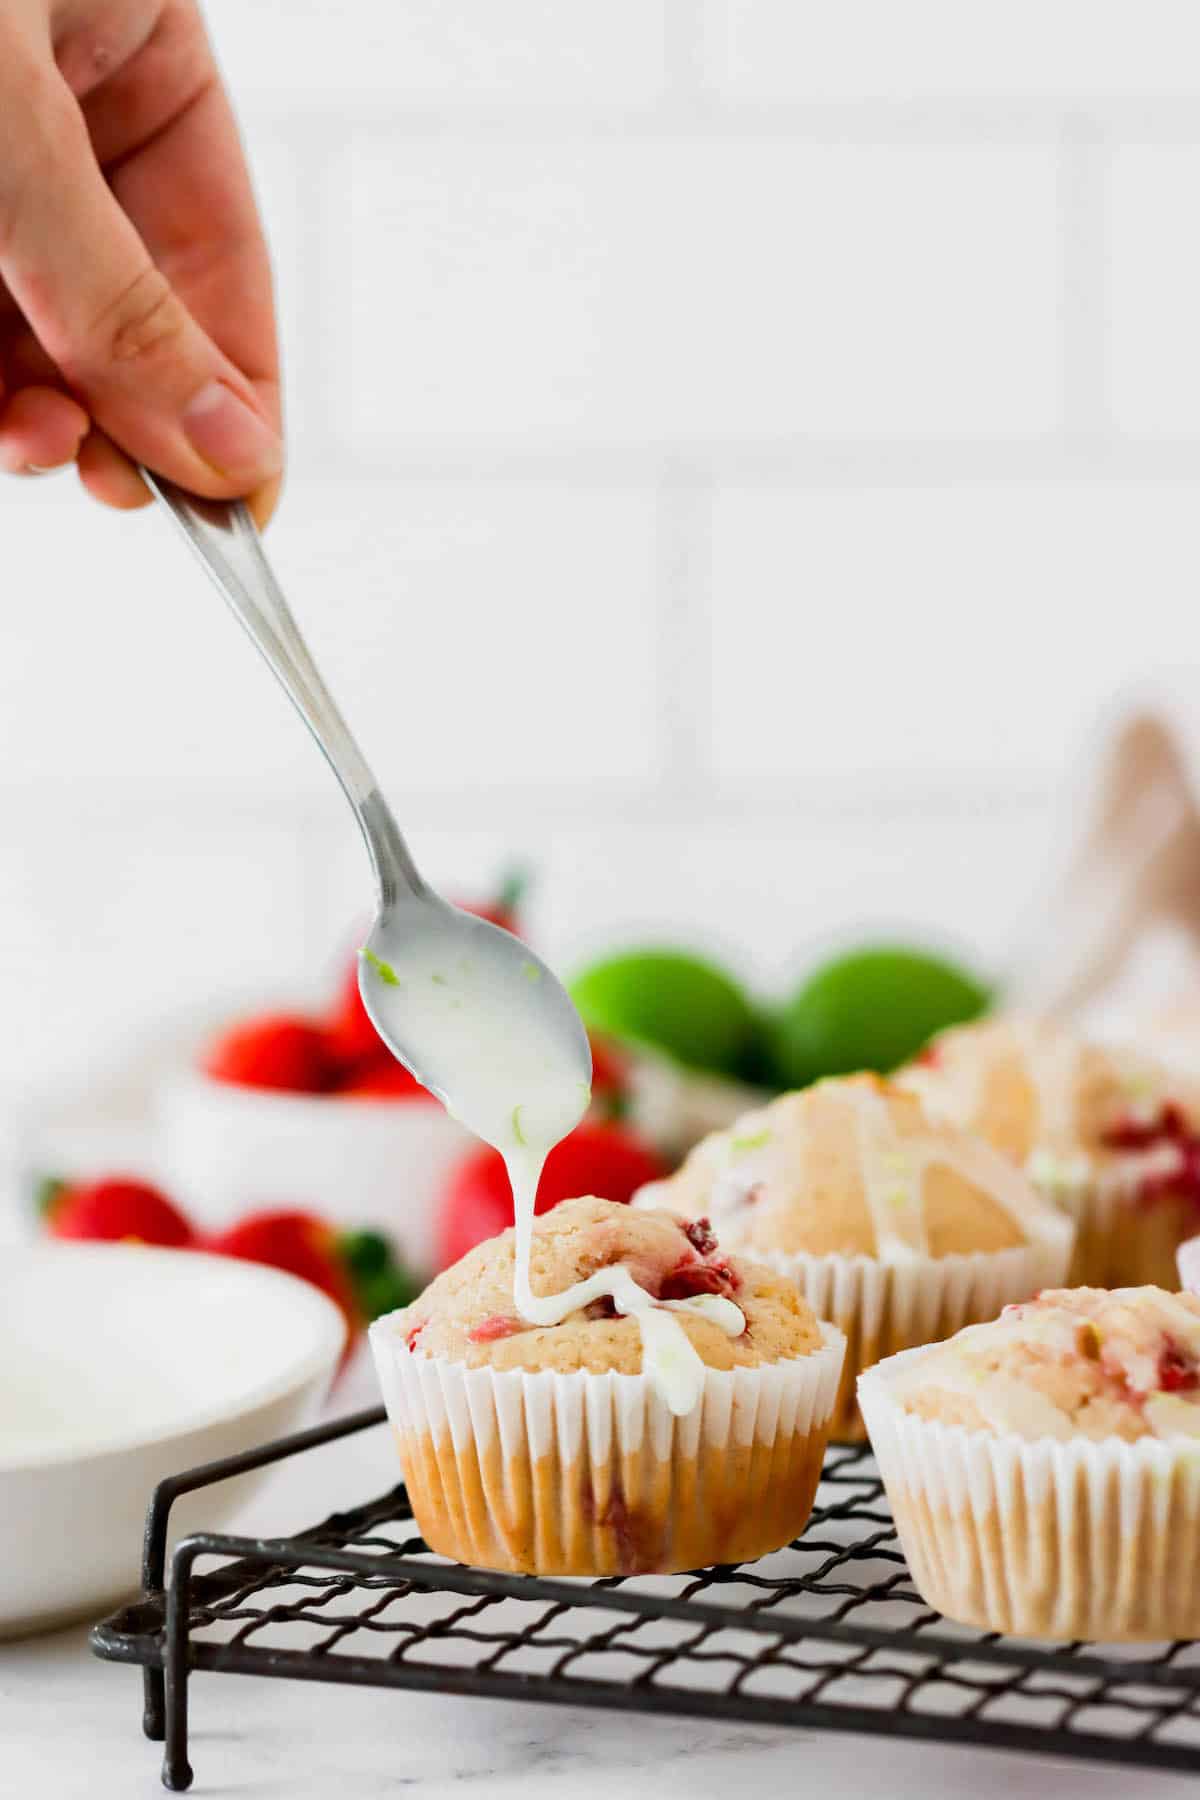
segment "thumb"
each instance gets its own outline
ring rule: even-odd
[[[282,467],[280,432],[253,384],[212,342],[155,264],[130,220],[115,200],[98,166],[79,107],[52,64],[30,80],[28,69],[0,75],[0,274],[35,335],[105,434],[130,456],[196,492],[212,497],[232,497],[271,482]]]

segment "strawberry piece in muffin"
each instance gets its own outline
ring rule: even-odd
[[[913,1362],[911,1374],[893,1389],[904,1408],[921,1417],[963,1424],[970,1428],[1012,1431],[1023,1437],[1117,1437],[1130,1442],[1160,1434],[1163,1417],[1180,1417],[1173,1406],[1165,1415],[1155,1402],[1162,1395],[1193,1395],[1194,1434],[1200,1430],[1200,1298],[1146,1287],[1113,1290],[1083,1289],[1048,1290],[1029,1303],[1006,1307],[998,1320],[968,1329]]]

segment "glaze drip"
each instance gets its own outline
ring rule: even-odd
[[[745,1316],[734,1302],[719,1294],[703,1294],[677,1299],[659,1299],[638,1284],[624,1264],[611,1265],[557,1293],[538,1296],[531,1291],[530,1272],[535,1197],[545,1153],[520,1144],[503,1152],[514,1196],[515,1238],[514,1303],[521,1318],[533,1326],[552,1326],[599,1300],[610,1299],[617,1315],[636,1317],[642,1341],[644,1374],[675,1416],[687,1415],[700,1403],[706,1367],[674,1314],[688,1314],[706,1320],[733,1339],[745,1330]]]
[[[936,1166],[947,1167],[991,1198],[1026,1236],[1035,1224],[1039,1208],[1020,1172],[981,1141],[963,1135],[901,1134],[884,1094],[867,1082],[846,1082],[841,1090],[848,1105],[854,1109],[865,1198],[876,1236],[878,1258],[882,1262],[899,1263],[931,1253],[922,1186],[927,1171]]]

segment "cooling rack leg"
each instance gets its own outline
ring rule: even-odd
[[[164,1585],[169,1515],[178,1497],[290,1456],[306,1449],[322,1445],[383,1422],[387,1415],[382,1407],[371,1407],[229,1458],[203,1465],[162,1480],[154,1491],[146,1519],[143,1549],[142,1582],[144,1598],[161,1591]],[[150,1740],[163,1741],[167,1729],[164,1673],[157,1669],[144,1669],[143,1731]],[[187,1781],[171,1783],[163,1773],[168,1786],[186,1787]]]
[[[146,1667],[143,1671],[144,1704],[143,1717],[143,1728],[145,1736],[154,1741],[162,1741],[165,1733],[165,1689],[163,1671],[157,1668]]]
[[[192,1565],[197,1552],[194,1544],[185,1538],[176,1548],[172,1561],[172,1577],[167,1597],[164,1681],[165,1693],[164,1730],[165,1747],[161,1778],[163,1786],[170,1791],[185,1791],[192,1784],[193,1772],[188,1759],[188,1621]]]

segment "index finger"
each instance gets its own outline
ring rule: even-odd
[[[232,107],[223,88],[197,14],[170,10],[150,39],[130,61],[83,102],[94,147],[114,193],[156,263],[208,335],[257,388],[276,422],[279,416],[279,362],[269,255]]]

